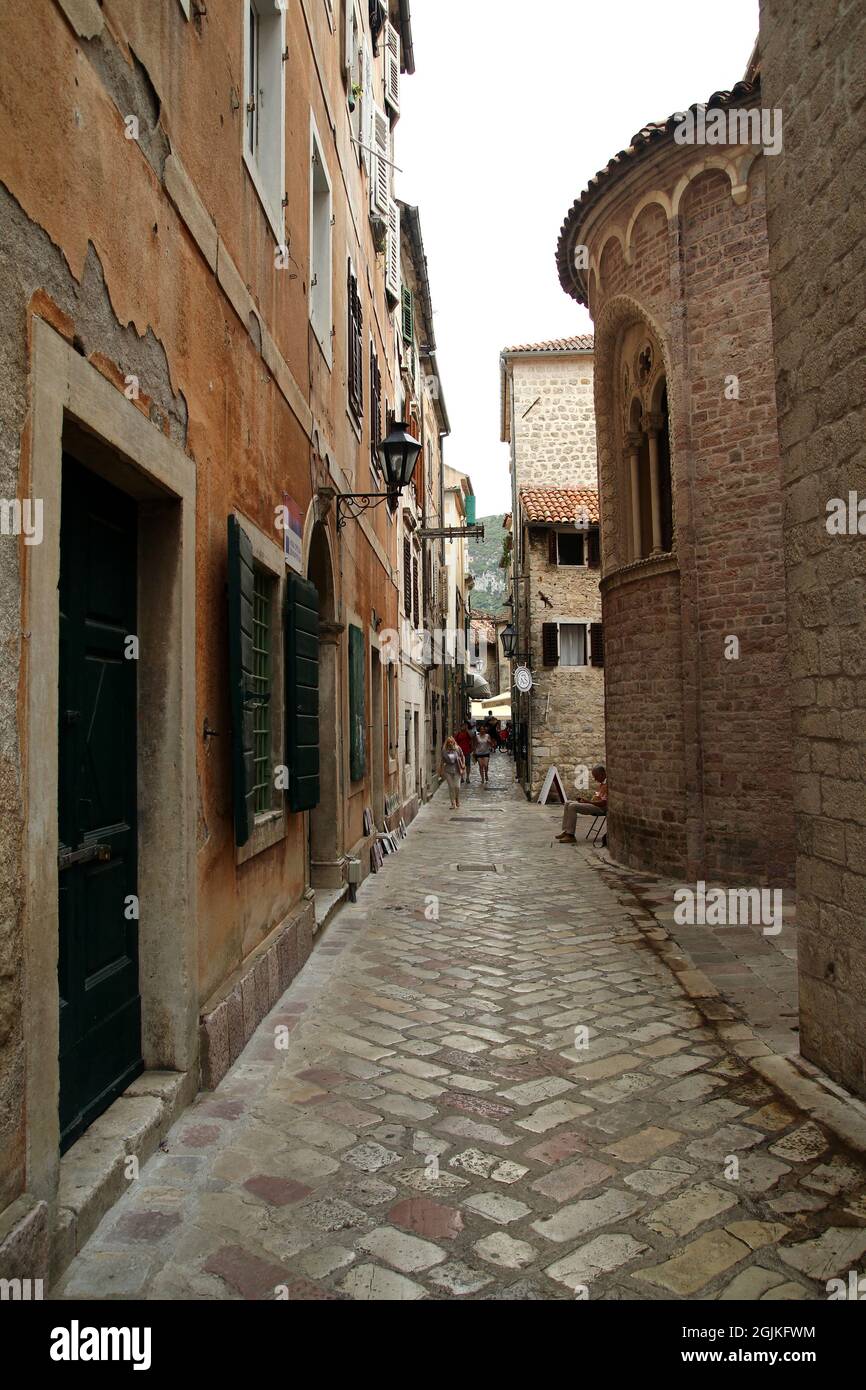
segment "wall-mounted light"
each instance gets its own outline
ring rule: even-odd
[[[421,448],[420,442],[409,432],[405,421],[395,421],[388,435],[381,443],[378,450],[387,489],[384,493],[337,494],[337,527],[342,530],[350,516],[356,520],[365,511],[388,499],[395,500],[410,483]]]

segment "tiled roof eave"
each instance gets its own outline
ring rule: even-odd
[[[633,136],[628,148],[620,151],[588,182],[587,186],[568,212],[561,228],[556,251],[556,265],[562,289],[583,306],[588,302],[582,276],[573,268],[569,249],[572,233],[581,226],[589,210],[608,193],[618,177],[646,156],[647,152],[662,143],[672,144],[674,131],[686,112],[676,111],[663,122],[647,124]],[[760,73],[756,73],[754,81],[740,81],[729,91],[717,91],[704,103],[695,103],[687,109],[695,115],[699,106],[704,105],[707,110],[732,107],[741,104],[749,106],[760,98]]]

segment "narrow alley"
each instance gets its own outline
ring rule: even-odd
[[[558,808],[530,805],[516,786],[511,758],[496,755],[487,789],[475,780],[453,814],[444,788],[422,809],[401,848],[332,921],[305,966],[214,1093],[201,1092],[68,1268],[53,1295],[62,1299],[576,1299],[827,1299],[827,1279],[854,1267],[866,1249],[866,1170],[749,1068],[744,1026],[705,1019],[654,948],[662,932],[595,849],[557,844]]]

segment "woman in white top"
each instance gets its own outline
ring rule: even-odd
[[[454,737],[448,737],[444,743],[440,760],[440,773],[444,778],[448,786],[450,801],[452,809],[458,809],[460,804],[459,795],[461,781],[465,767],[465,762],[463,754]]]
[[[475,756],[481,775],[482,784],[486,784],[488,780],[489,762],[490,756],[493,750],[493,741],[486,727],[480,727],[476,734],[474,748]]]

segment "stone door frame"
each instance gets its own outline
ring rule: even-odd
[[[138,792],[139,826],[139,949],[143,1055],[146,1069],[188,1073],[198,1064],[198,1016],[195,830],[196,792],[195,569],[195,464],[45,321],[31,317],[31,426],[28,480],[22,478],[21,492],[43,501],[43,543],[24,549],[23,596],[22,754],[24,767],[23,1029],[26,1052],[26,1183],[28,1193],[51,1202],[59,1182],[58,822],[58,735],[60,504],[63,449],[83,442],[95,471],[137,500],[139,509],[138,637],[140,642]]]

